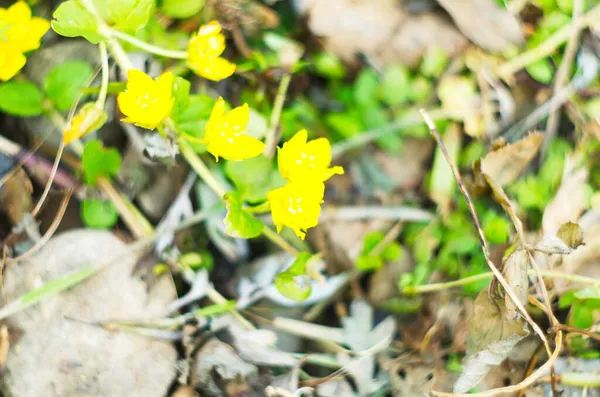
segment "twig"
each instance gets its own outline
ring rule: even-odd
[[[467,277],[457,280],[447,282],[405,287],[401,292],[406,295],[414,295],[440,291],[470,284],[480,281],[492,278],[494,274],[491,272],[487,272],[476,275]],[[600,286],[600,280],[593,278],[566,273],[540,270],[543,277],[553,279],[561,279],[577,283],[596,286]],[[528,271],[530,276],[536,275],[535,269]]]
[[[595,333],[587,330],[559,323],[560,324],[555,324],[553,327],[554,330],[561,330],[566,332],[570,332],[577,333],[584,335],[593,339],[600,342],[600,334]]]
[[[37,215],[43,204],[49,192],[55,177],[64,149],[64,140],[61,140],[55,159],[53,166],[44,190],[40,198],[31,213],[34,218]]]
[[[512,301],[529,324],[544,342],[547,352],[551,351],[546,337],[544,333],[541,329],[533,320],[519,299],[512,290],[503,275],[495,265],[491,259],[488,246],[475,209],[469,194],[465,187],[457,167],[448,152],[440,136],[434,123],[423,108],[420,111],[437,143],[440,147],[453,173],[459,188],[464,198],[476,228],[484,256],[487,264],[490,268],[496,278]]]
[[[561,89],[568,81],[572,67],[572,63],[577,52],[579,38],[581,32],[578,28],[572,31],[567,43],[562,62],[557,72],[553,86],[553,92],[555,93]],[[539,161],[542,162],[549,147],[557,132],[561,117],[560,108],[556,108],[551,112],[546,125],[546,135],[542,145],[541,153]],[[583,0],[574,0],[572,16],[574,21],[581,17]]]
[[[595,22],[600,18],[600,5],[595,7],[583,16],[565,26],[552,35],[538,46],[530,50],[524,52],[502,64],[496,70],[496,74],[506,80],[516,72],[533,63],[552,54],[556,49],[571,37],[573,31],[579,31],[585,28]]]
[[[434,216],[431,212],[418,208],[401,206],[395,207],[363,206],[325,206],[320,217],[320,221],[331,220],[342,220],[346,221],[355,220],[375,219],[395,221],[424,222],[432,220]]]
[[[60,224],[61,222],[69,202],[73,190],[69,189],[63,198],[62,202],[56,215],[52,223],[44,235],[40,240],[36,242],[34,246],[20,256],[13,258],[6,258],[7,263],[15,263],[20,261],[29,257],[40,249],[52,236]]]
[[[268,158],[273,158],[278,141],[279,133],[279,122],[285,99],[291,80],[291,72],[286,72],[281,79],[271,115],[269,128],[266,135],[266,141],[264,153]]]

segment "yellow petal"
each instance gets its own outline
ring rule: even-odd
[[[172,91],[174,76],[172,72],[165,72],[158,78],[156,82],[157,94],[158,95],[164,98],[170,98],[172,94]]]
[[[27,4],[23,1],[19,1],[7,9],[7,19],[12,22],[17,21],[22,22],[31,20],[31,10]]]
[[[12,50],[4,48],[0,45],[0,81],[7,81],[13,77],[22,69],[26,62],[26,57],[22,53]]]
[[[236,137],[223,137],[207,142],[205,141],[208,151],[216,157],[221,157],[231,161],[240,161],[255,157],[261,154],[264,150],[265,146],[263,142],[255,138],[244,135]]]
[[[222,29],[221,25],[220,24],[217,20],[213,20],[208,23],[204,25],[201,26],[199,30],[198,35],[202,36],[209,35],[215,35],[220,33]]]
[[[216,57],[212,58],[206,57],[200,57],[195,59],[188,59],[189,66],[198,76],[214,81],[219,81],[229,77],[235,73],[236,65],[221,57]]]
[[[136,69],[128,69],[128,75],[126,89],[130,92],[143,92],[147,91],[155,85],[154,80],[149,76],[140,70]]]
[[[26,32],[26,36],[21,43],[21,50],[24,52],[34,50],[40,47],[40,40],[49,29],[50,25],[49,21],[42,18],[33,18],[29,24]]]
[[[235,132],[240,132],[244,130],[248,123],[250,115],[248,103],[243,105],[235,108],[228,112],[224,117],[224,122],[228,124]]]

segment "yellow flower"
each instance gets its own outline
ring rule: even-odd
[[[207,79],[215,81],[219,81],[228,77],[234,73],[236,65],[221,57],[225,49],[225,38],[221,31],[221,26],[217,21],[213,21],[205,25],[201,26],[197,34],[191,38],[188,44],[188,65],[196,74]]]
[[[253,137],[245,135],[244,131],[249,120],[249,108],[247,104],[235,108],[227,113],[225,113],[225,103],[223,98],[219,97],[214,106],[205,128],[204,141],[208,151],[218,160],[219,156],[229,160],[243,160],[258,156],[263,152],[265,146],[263,142]]]
[[[325,138],[320,138],[307,142],[307,130],[301,130],[296,134],[278,150],[278,165],[281,175],[286,179],[292,181],[308,181],[323,182],[335,174],[343,174],[345,170],[340,166],[329,168],[332,159],[330,142]]]
[[[21,68],[25,65],[26,59],[23,53],[39,48],[41,38],[49,29],[50,23],[43,18],[31,17],[31,11],[28,5],[24,1],[19,1],[7,9],[0,8],[0,80],[6,81],[16,75]]]
[[[290,182],[282,187],[269,192],[267,198],[271,207],[272,217],[278,232],[285,226],[293,229],[297,236],[304,240],[306,234],[306,230],[317,225],[321,209],[321,205],[324,195],[324,184],[320,182],[301,183],[297,182]]]
[[[107,115],[102,108],[97,107],[95,103],[88,103],[82,107],[80,111],[73,118],[68,128],[63,131],[63,138],[65,145],[81,137],[98,129],[103,125],[107,118]]]
[[[22,68],[26,62],[26,57],[22,53],[12,46],[8,43],[0,43],[0,81],[6,81],[10,79],[16,75]]]
[[[170,115],[174,102],[172,95],[173,75],[171,72],[163,73],[158,79],[154,80],[141,71],[134,69],[128,70],[128,78],[126,90],[118,95],[118,103],[122,113],[126,116],[122,121],[128,122],[147,129],[154,129],[166,118]]]

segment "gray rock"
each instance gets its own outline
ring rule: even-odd
[[[175,375],[177,354],[173,346],[169,343],[129,333],[107,331],[92,323],[113,320],[137,320],[161,317],[165,314],[167,304],[175,298],[175,289],[168,278],[160,279],[149,295],[144,281],[131,276],[136,262],[134,256],[129,256],[69,290],[44,299],[39,303],[9,318],[9,328],[13,341],[8,355],[5,371],[1,379],[3,392],[6,397],[51,396],[76,397],[164,397]],[[109,232],[78,229],[55,237],[33,258],[7,269],[4,284],[7,298],[9,302],[59,276],[88,264],[105,261],[117,253],[126,249],[126,245]]]

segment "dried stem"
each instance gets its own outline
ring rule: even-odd
[[[266,135],[266,143],[264,152],[265,156],[272,158],[274,154],[278,142],[279,132],[278,126],[285,99],[291,80],[291,73],[285,73],[281,79],[275,100],[273,110],[271,115],[269,129]]]
[[[40,198],[31,213],[34,218],[37,215],[41,208],[49,192],[55,177],[64,149],[64,142],[65,141],[61,140],[55,159],[53,166],[44,190]]]

